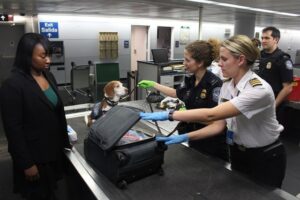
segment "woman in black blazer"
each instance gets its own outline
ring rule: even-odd
[[[56,186],[56,181],[63,177],[64,165],[64,159],[63,152],[64,148],[71,148],[68,138],[66,120],[62,102],[58,94],[56,82],[52,74],[48,70],[50,62],[50,47],[48,39],[40,34],[32,33],[26,33],[20,40],[17,49],[13,70],[10,77],[2,84],[1,93],[1,106],[4,129],[8,140],[8,150],[11,155],[13,162],[14,192],[19,193],[27,199],[54,199],[53,191]]]

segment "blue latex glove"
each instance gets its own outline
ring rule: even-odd
[[[142,112],[140,113],[140,117],[144,120],[162,121],[168,120],[169,118],[169,112],[167,111],[163,111],[165,112],[160,112],[146,113]]]
[[[187,134],[182,134],[178,135],[172,135],[168,137],[156,137],[156,141],[160,141],[165,142],[166,145],[173,144],[178,144],[183,142],[187,142],[189,139]]]

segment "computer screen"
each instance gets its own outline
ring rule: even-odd
[[[152,54],[154,62],[155,63],[167,63],[169,61],[168,56],[168,49],[161,48],[159,49],[152,49],[151,52],[152,50]]]

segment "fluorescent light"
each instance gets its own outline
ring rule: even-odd
[[[289,13],[276,11],[264,9],[257,8],[244,6],[237,5],[233,4],[217,2],[218,1],[202,0],[185,0],[187,1],[196,2],[206,4],[208,4],[220,6],[234,8],[246,10],[258,12],[274,14],[289,16],[295,17],[299,17],[300,15],[300,14]]]

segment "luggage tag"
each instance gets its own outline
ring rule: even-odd
[[[233,139],[234,132],[228,129],[227,128],[226,137],[226,143],[229,145],[233,145],[234,144]]]
[[[233,119],[230,119],[232,120],[227,123],[226,139],[226,143],[229,145],[233,145],[234,143],[233,139],[234,135],[234,132],[232,131],[233,129],[232,130],[233,124]]]

